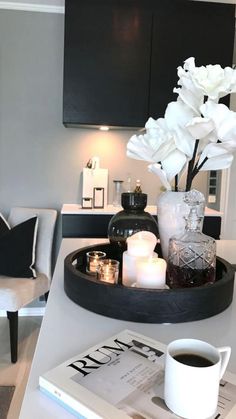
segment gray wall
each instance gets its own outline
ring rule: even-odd
[[[101,166],[109,169],[109,201],[112,201],[112,180],[118,178],[125,179],[128,173],[132,173],[133,180],[141,179],[143,191],[148,193],[148,204],[155,204],[161,186],[157,177],[146,170],[147,163],[126,158],[126,143],[133,132],[127,131],[100,132],[96,130],[65,128],[62,124],[63,51],[64,23],[64,16],[59,14],[36,13],[32,12],[0,10],[0,209],[6,216],[11,206],[26,206],[52,207],[60,211],[62,203],[80,203],[81,195],[80,175],[83,168],[91,156],[100,156]],[[200,176],[195,186],[205,192],[205,176]],[[60,219],[57,229],[57,243],[61,240]]]

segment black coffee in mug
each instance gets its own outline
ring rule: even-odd
[[[198,367],[208,367],[213,365],[214,363],[210,360],[203,356],[197,354],[191,353],[181,353],[174,356],[173,357],[175,360],[181,363],[189,366]]]

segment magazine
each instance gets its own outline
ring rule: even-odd
[[[39,385],[41,390],[58,402],[79,418],[98,419],[123,419],[127,418],[140,419],[175,419],[179,417],[169,410],[163,400],[165,345],[148,337],[129,330],[124,331],[70,359],[39,377]],[[220,391],[217,411],[212,419],[236,419],[236,376],[227,372],[220,384]]]

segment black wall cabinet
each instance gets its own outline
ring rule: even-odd
[[[172,91],[177,81],[176,69],[188,56],[195,56],[197,65],[219,63],[223,66],[232,64],[234,36],[234,5],[210,3],[183,0],[65,0],[65,38],[64,71],[63,123],[67,126],[72,125],[106,125],[122,127],[143,127],[149,116],[157,117],[162,116],[168,103],[176,98]]]
[[[105,214],[99,214],[94,215],[86,214],[62,214],[62,238],[80,237],[84,237],[103,238],[107,238],[108,224],[113,215]],[[205,216],[203,224],[203,233],[212,237],[218,240],[220,239],[221,225],[221,216]],[[156,220],[157,218],[155,215],[154,217]]]

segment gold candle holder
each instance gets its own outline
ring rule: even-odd
[[[93,275],[96,275],[98,265],[100,261],[106,257],[106,253],[101,251],[90,251],[86,253],[87,264],[86,268],[86,272]]]
[[[100,261],[99,262],[97,269],[97,279],[101,281],[110,283],[115,284],[119,283],[118,282],[119,272],[119,261],[112,259],[104,259]]]

